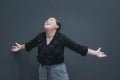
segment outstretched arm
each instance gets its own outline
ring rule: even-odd
[[[101,47],[96,50],[88,49],[88,50],[87,54],[94,55],[98,57],[106,57],[107,55],[103,52],[99,51],[101,50]]]
[[[102,49],[100,48],[97,50],[93,50],[89,48],[86,46],[78,44],[73,41],[68,37],[64,34],[62,34],[61,37],[62,37],[61,42],[66,46],[72,50],[73,50],[79,53],[83,56],[85,56],[87,54],[94,55],[98,57],[105,57],[108,55],[104,54],[104,52],[99,51]],[[59,37],[59,39],[60,39],[60,38]]]
[[[24,44],[19,44],[15,42],[15,46],[12,46],[12,47],[11,51],[16,52],[20,51],[20,50],[24,49],[29,52],[30,50],[31,52],[32,48],[35,48],[42,40],[42,35],[45,33],[43,32],[39,33],[38,35],[28,42],[27,42]]]
[[[22,45],[15,42],[16,45],[14,47],[13,45],[11,51],[16,52],[21,51],[19,50],[25,49],[25,44],[22,44]]]

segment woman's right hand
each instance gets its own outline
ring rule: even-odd
[[[14,47],[13,45],[11,51],[16,52],[20,51],[22,49],[22,45],[15,42],[16,45]]]

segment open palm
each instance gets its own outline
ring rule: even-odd
[[[99,51],[101,50],[101,46],[100,49],[99,47],[97,51],[96,49],[97,57],[106,57],[107,55],[103,52]]]
[[[13,48],[11,49],[13,52],[17,52],[21,49],[21,45],[15,42],[16,45],[11,47]]]

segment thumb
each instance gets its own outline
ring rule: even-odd
[[[100,47],[97,49],[98,53],[101,49],[101,47]]]
[[[21,45],[16,42],[14,43],[18,46],[19,46]]]

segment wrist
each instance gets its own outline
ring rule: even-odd
[[[97,51],[96,50],[88,49],[88,54],[96,56],[98,56]]]
[[[21,49],[25,49],[25,45],[23,45],[25,44],[21,45]]]

